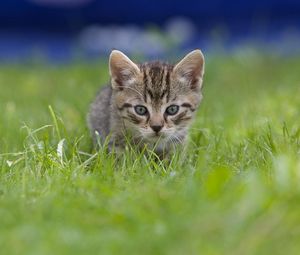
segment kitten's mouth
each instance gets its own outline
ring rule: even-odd
[[[166,136],[164,134],[160,132],[158,133],[157,134],[156,132],[152,134],[152,137],[159,138],[163,138]]]
[[[161,133],[154,133],[147,137],[148,140],[153,141],[164,140],[166,138],[165,134]]]

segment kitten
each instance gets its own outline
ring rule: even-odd
[[[109,147],[113,148],[117,151],[122,151],[128,141],[141,150],[146,146],[150,149],[152,149],[159,155],[163,157],[174,150],[179,145],[183,145],[186,139],[187,132],[196,111],[202,99],[202,95],[201,91],[204,72],[204,58],[200,50],[195,50],[186,55],[180,62],[175,65],[171,65],[163,62],[152,62],[144,63],[139,65],[132,62],[128,57],[118,50],[112,50],[109,61],[109,69],[111,80],[111,86],[106,86],[101,90],[92,104],[88,117],[89,126],[96,144],[98,139],[103,143],[105,139],[109,139]]]

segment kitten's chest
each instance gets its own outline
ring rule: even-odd
[[[146,140],[140,141],[141,149],[147,148],[148,149],[151,151],[153,151],[157,154],[160,155],[169,153],[170,151],[174,149],[171,143],[165,140],[159,140],[159,139],[155,141],[144,141]]]

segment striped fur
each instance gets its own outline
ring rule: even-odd
[[[174,65],[158,61],[145,63],[138,65],[134,63],[120,51],[112,51],[110,58],[110,66],[111,86],[108,86],[101,90],[96,99],[92,104],[88,119],[90,128],[95,141],[97,140],[95,133],[99,134],[102,141],[110,135],[110,144],[117,146],[122,150],[125,145],[125,136],[128,134],[132,141],[131,142],[141,148],[145,146],[152,148],[159,154],[164,154],[169,152],[179,145],[184,143],[187,133],[189,127],[202,98],[202,82],[204,71],[204,59],[200,50],[195,50],[183,58],[178,64]],[[136,106],[146,108],[146,113],[141,115],[136,110]],[[169,112],[168,107],[179,110],[174,114]]]

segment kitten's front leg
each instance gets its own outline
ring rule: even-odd
[[[172,160],[173,157],[178,156],[181,158],[185,158],[187,154],[187,145],[186,138],[184,137],[180,137],[180,144],[178,141],[174,142],[171,142],[167,144],[162,153],[163,158],[168,160],[168,161]]]
[[[112,136],[108,144],[108,149],[110,153],[117,153],[115,154],[120,155],[124,152],[125,148],[125,142],[123,138],[119,136]]]

